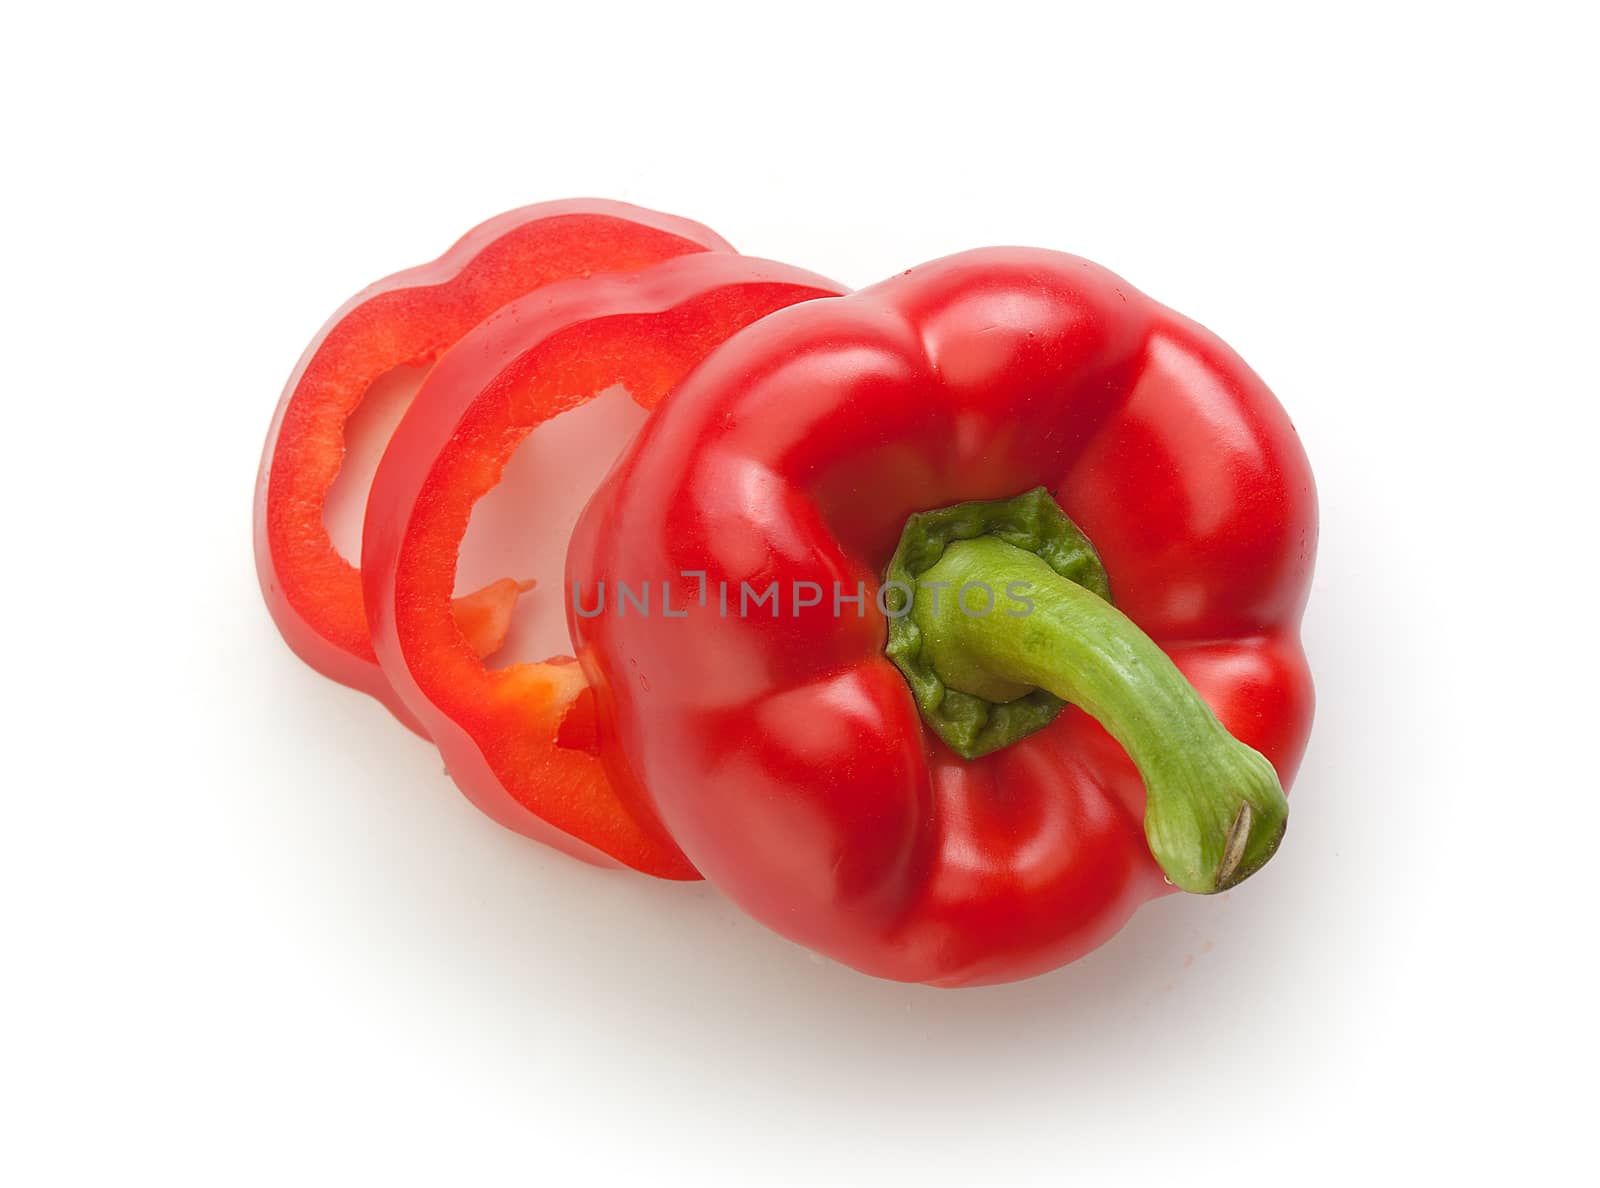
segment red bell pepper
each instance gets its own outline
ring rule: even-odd
[[[537,425],[620,383],[642,407],[652,409],[697,362],[736,331],[782,307],[842,292],[833,282],[787,266],[728,254],[700,254],[671,261],[641,272],[554,285],[512,303],[465,338],[435,365],[391,439],[369,494],[362,557],[366,615],[382,669],[395,691],[441,750],[453,779],[480,808],[506,826],[590,861],[622,864],[666,878],[699,877],[647,808],[616,795],[597,754],[592,704],[582,672],[570,656],[490,671],[467,639],[451,607],[458,553],[474,504],[495,485],[515,448]]]
[[[398,366],[429,364],[488,315],[518,297],[551,282],[603,272],[631,272],[686,253],[733,251],[725,241],[698,223],[618,202],[581,199],[532,205],[501,215],[474,228],[437,260],[379,281],[343,305],[311,343],[290,377],[267,438],[256,491],[255,548],[259,580],[270,611],[287,644],[310,665],[335,680],[379,697],[412,728],[421,728],[393,694],[377,665],[363,609],[359,575],[335,548],[323,523],[323,508],[344,456],[344,426],[374,380]],[[494,628],[505,621],[518,590],[509,582],[473,594],[461,607],[464,623],[476,626],[476,645],[491,652],[499,645]]]
[[[1288,419],[1262,381],[1220,340],[1089,262],[1045,250],[991,249],[940,260],[848,297],[798,306],[758,322],[711,356],[652,418],[586,508],[568,550],[569,622],[600,713],[599,736],[620,795],[653,813],[690,861],[750,914],[802,944],[880,977],[953,985],[1021,979],[1071,960],[1107,939],[1140,903],[1174,888],[1220,891],[1259,868],[1283,837],[1290,781],[1309,733],[1313,692],[1297,634],[1316,542],[1315,494],[1308,464]],[[600,586],[665,587],[683,619],[636,613]]]

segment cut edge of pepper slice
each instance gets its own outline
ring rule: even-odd
[[[349,300],[325,324],[293,370],[268,431],[256,488],[254,532],[258,577],[270,614],[290,649],[325,676],[382,700],[405,724],[422,734],[422,725],[393,692],[377,664],[363,607],[359,573],[335,548],[323,520],[323,506],[345,456],[345,424],[374,381],[397,367],[430,364],[486,317],[521,296],[544,285],[591,274],[636,271],[687,253],[733,253],[726,241],[699,223],[624,203],[598,199],[574,199],[533,205],[499,215],[473,228],[435,261],[384,278]],[[489,609],[485,627],[509,613],[492,607],[508,598],[506,590],[489,588],[468,597],[465,615]],[[499,645],[491,633],[479,635],[480,646]]]
[[[669,261],[639,273],[558,284],[514,303],[441,360],[406,413],[374,480],[365,524],[362,569],[366,608],[379,661],[401,700],[423,723],[466,796],[499,823],[589,861],[617,863],[663,878],[696,879],[698,873],[627,781],[612,781],[598,753],[593,700],[578,663],[566,655],[491,671],[474,651],[450,609],[460,546],[476,502],[497,484],[511,455],[535,427],[621,383],[640,406],[653,409],[698,362],[738,330],[786,306],[846,291],[833,282],[789,266],[747,257],[702,254]]]

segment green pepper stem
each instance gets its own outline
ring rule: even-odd
[[[1060,576],[1042,558],[992,535],[949,543],[939,560],[919,576],[909,612],[922,633],[923,657],[948,687],[1001,703],[1040,688],[1087,711],[1120,743],[1141,773],[1147,796],[1144,826],[1150,850],[1170,881],[1187,892],[1210,893],[1233,887],[1261,867],[1276,850],[1286,827],[1287,802],[1270,761],[1229,734],[1178,668],[1137,625],[1100,596]]]

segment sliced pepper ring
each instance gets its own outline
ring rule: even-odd
[[[630,272],[689,253],[731,253],[733,249],[712,231],[692,221],[613,201],[579,199],[531,205],[493,218],[473,229],[438,259],[375,283],[342,306],[313,340],[290,376],[268,434],[257,484],[254,529],[258,576],[267,605],[285,641],[308,664],[336,681],[376,696],[414,730],[422,727],[390,689],[377,664],[363,607],[359,574],[336,550],[322,519],[323,509],[345,455],[345,425],[375,379],[398,367],[431,363],[487,316],[511,301],[546,284],[597,273]],[[497,587],[478,592],[462,610],[491,623],[505,618],[500,604],[516,598],[516,589]]]
[[[654,408],[700,360],[743,327],[781,308],[845,291],[834,282],[786,265],[730,255],[704,254],[676,259],[639,273],[557,284],[510,304],[445,355],[428,376],[398,428],[374,480],[364,530],[361,577],[376,656],[390,685],[439,747],[453,778],[472,801],[499,823],[591,862],[624,865],[661,877],[691,879],[699,876],[650,811],[602,766],[595,737],[593,700],[578,664],[566,655],[491,671],[472,648],[451,610],[459,551],[474,504],[497,484],[516,446],[538,425],[620,383],[642,408]]]

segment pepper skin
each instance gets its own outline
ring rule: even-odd
[[[323,508],[344,457],[344,426],[372,383],[393,368],[431,363],[479,322],[514,299],[551,282],[603,272],[631,272],[686,253],[731,253],[733,248],[707,228],[688,220],[605,199],[577,199],[532,205],[495,217],[473,229],[437,260],[377,282],[341,306],[309,346],[288,381],[267,437],[257,485],[255,507],[255,549],[260,585],[272,616],[287,644],[312,667],[339,682],[378,697],[412,729],[422,728],[391,690],[377,665],[363,609],[359,574],[334,548],[323,521]],[[511,586],[481,590],[462,606],[464,621],[502,622],[518,591]],[[478,639],[478,647],[492,651],[500,641],[491,634]]]
[[[1012,499],[1042,485],[1095,546],[1119,613],[1153,639],[1240,747],[1264,754],[1286,787],[1310,732],[1313,691],[1297,634],[1316,543],[1315,493],[1307,461],[1286,415],[1260,379],[1220,340],[1087,260],[1035,249],[987,249],[938,260],[848,297],[786,309],[751,327],[708,359],[653,417],[584,511],[568,552],[568,580],[591,607],[600,582],[669,581],[688,618],[568,614],[582,665],[594,689],[607,765],[629,798],[648,804],[694,866],[753,916],[799,943],[876,976],[952,986],[1024,979],[1074,959],[1110,938],[1139,904],[1170,890],[1145,838],[1145,784],[1124,749],[1086,712],[1071,704],[1048,725],[992,753],[962,759],[926,727],[904,676],[885,655],[887,620],[873,596],[910,516],[970,501]],[[780,588],[783,614],[727,613],[694,599],[700,584]],[[798,606],[808,583],[867,601]]]
[[[438,746],[455,781],[476,805],[505,826],[596,864],[620,864],[666,878],[694,879],[698,874],[645,806],[617,796],[597,755],[592,704],[582,672],[570,656],[489,671],[467,638],[451,605],[458,555],[474,503],[493,488],[518,444],[539,424],[620,383],[640,406],[653,409],[693,366],[735,332],[780,308],[842,292],[833,282],[785,265],[720,252],[684,256],[641,272],[556,284],[515,301],[468,335],[435,365],[394,434],[369,495],[362,559],[365,606],[379,662],[390,685]]]

